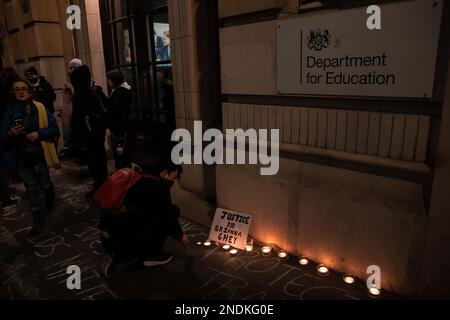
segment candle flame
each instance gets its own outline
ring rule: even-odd
[[[351,275],[346,275],[344,278],[344,282],[348,284],[352,284],[355,283],[355,278]]]
[[[318,270],[317,268],[318,272],[322,275],[324,275],[328,274],[329,270],[327,266],[323,265],[318,266]]]
[[[381,294],[381,290],[374,286],[371,286],[369,289],[370,294],[374,296],[379,296]]]
[[[305,258],[301,258],[299,261],[299,264],[303,266],[305,266],[309,264],[309,260]]]

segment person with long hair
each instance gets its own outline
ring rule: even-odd
[[[59,136],[59,130],[55,117],[40,103],[33,100],[31,85],[24,80],[15,80],[12,84],[12,91],[14,95],[14,101],[5,113],[0,126],[0,141],[9,147],[13,148],[18,162],[19,173],[25,184],[27,195],[30,201],[33,220],[33,226],[29,235],[34,236],[43,233],[46,229],[45,224],[48,213],[53,209],[55,198],[55,193],[53,185],[50,179],[49,167],[56,167],[59,163],[55,147],[52,141]]]

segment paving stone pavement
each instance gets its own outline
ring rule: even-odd
[[[309,300],[313,299],[360,300],[370,299],[364,281],[358,281],[353,285],[347,285],[342,280],[342,275],[332,272],[326,277],[317,276],[316,265],[312,263],[305,267],[299,265],[295,256],[283,261],[276,256],[264,257],[256,250],[251,253],[240,252],[235,258],[219,246],[205,247],[196,243],[206,240],[209,232],[207,228],[183,218],[182,223],[185,232],[190,236],[191,244],[185,247],[170,239],[166,244],[166,250],[174,254],[174,261],[163,267],[147,269],[136,265],[129,266],[109,279],[103,278],[98,271],[103,255],[97,227],[100,211],[84,197],[90,189],[89,179],[80,178],[81,168],[71,163],[64,163],[62,170],[52,172],[52,178],[56,188],[57,204],[49,219],[50,231],[31,240],[26,236],[32,224],[27,201],[21,186],[17,192],[23,199],[15,207],[0,213],[0,299],[5,300],[112,300],[116,299],[135,300],[167,300],[171,299],[184,300]],[[82,268],[81,290],[69,290],[66,283],[68,278],[67,268],[74,264]],[[382,299],[399,299],[401,298],[383,291]]]

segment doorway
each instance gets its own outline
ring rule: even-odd
[[[172,73],[172,54],[167,0],[100,0],[100,6],[106,67],[108,71],[118,67],[124,72],[126,80],[131,86],[133,91],[132,121],[146,126],[161,127],[169,131],[175,129],[175,104]]]

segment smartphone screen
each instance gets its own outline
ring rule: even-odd
[[[15,120],[14,121],[14,126],[23,126],[25,124],[25,120],[23,119],[17,119]]]

